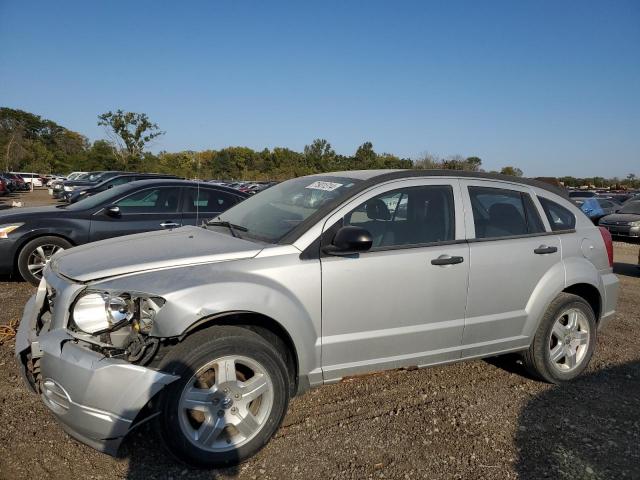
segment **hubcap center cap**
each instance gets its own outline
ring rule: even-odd
[[[230,409],[233,404],[233,399],[229,397],[225,397],[222,401],[221,404],[224,409]]]

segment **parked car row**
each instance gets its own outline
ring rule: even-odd
[[[575,190],[569,192],[569,196],[574,203],[588,216],[595,225],[610,225],[614,222],[634,222],[634,219],[626,220],[615,217],[623,208],[632,202],[636,201],[640,201],[640,193],[633,191],[621,192],[601,191]],[[611,233],[628,236],[635,236],[635,230],[630,230],[631,235],[625,233],[632,225],[623,224],[619,230],[613,229]]]

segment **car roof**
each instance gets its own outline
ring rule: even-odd
[[[213,184],[205,181],[195,181],[179,179],[173,179],[154,178],[150,179],[140,180],[124,184],[128,187],[135,188],[142,186],[187,186],[197,187],[199,186],[204,188],[213,189],[224,191],[244,197],[247,197],[248,195],[235,189],[220,185]]]
[[[567,191],[562,187],[538,180],[492,173],[455,170],[427,169],[426,170],[406,169],[382,169],[378,170],[358,170],[333,172],[322,174],[311,175],[308,177],[332,177],[330,176],[351,178],[364,181],[373,184],[395,179],[422,177],[436,177],[473,178],[502,181],[506,181],[541,188],[566,198],[568,197]]]

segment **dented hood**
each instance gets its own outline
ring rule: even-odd
[[[109,239],[80,246],[61,252],[52,258],[51,268],[58,273],[75,281],[84,282],[137,272],[158,269],[247,258],[257,255],[263,248],[261,244],[198,227],[188,226],[172,230],[144,233]]]

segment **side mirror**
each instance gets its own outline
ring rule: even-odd
[[[121,216],[121,212],[119,207],[114,205],[112,206],[107,207],[105,211],[106,215],[113,217],[117,217],[116,218]]]
[[[324,252],[330,255],[348,255],[367,251],[371,248],[373,241],[372,237],[369,231],[360,227],[354,226],[342,226],[337,232],[331,244],[323,248]]]

